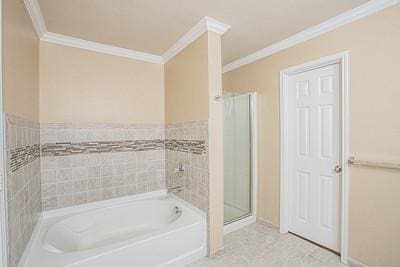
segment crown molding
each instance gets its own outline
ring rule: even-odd
[[[37,0],[24,0],[24,3],[29,14],[31,18],[33,25],[38,36],[40,39],[46,32],[47,34],[47,30],[43,17],[39,4]]]
[[[207,31],[211,31],[221,35],[231,28],[230,26],[207,16],[202,19],[161,56],[156,55],[143,52],[91,41],[81,39],[51,32],[48,31],[45,24],[38,0],[24,0],[26,8],[30,16],[35,29],[41,41],[53,43],[88,50],[96,52],[125,57],[154,63],[163,64],[167,62],[201,35]]]
[[[288,48],[321,35],[344,25],[355,21],[389,7],[400,3],[400,0],[372,0],[357,7],[319,24],[296,34],[260,50],[227,64],[223,66],[223,73],[225,73],[263,58]]]
[[[230,26],[217,20],[206,16],[201,20],[161,56],[151,54],[143,52],[85,40],[54,33],[48,32],[43,17],[38,0],[24,0],[25,5],[30,16],[34,27],[38,35],[41,40],[58,44],[119,56],[156,63],[162,64],[167,62],[181,51],[200,36],[207,31],[211,31],[221,35],[231,28]],[[371,0],[369,2],[337,16],[322,23],[294,35],[258,51],[227,64],[223,66],[223,73],[227,72],[258,60],[303,42],[316,37],[325,33],[379,11],[386,8],[400,3],[400,0]]]
[[[132,50],[105,44],[96,42],[89,41],[81,39],[54,33],[48,31],[45,24],[38,0],[24,0],[24,3],[28,12],[30,16],[34,27],[40,40],[42,41],[68,46],[88,50],[96,52],[125,57],[127,58],[145,61],[149,62],[162,64],[163,60],[161,56],[159,56],[139,51]]]
[[[78,48],[111,55],[118,56],[150,62],[155,63],[162,64],[163,60],[161,56],[159,56],[143,52],[133,50],[95,42],[85,40],[50,32],[46,32],[40,40],[43,41],[63,45]]]
[[[162,55],[165,64],[171,59],[190,44],[204,33],[208,31],[214,32],[220,35],[224,34],[228,30],[230,29],[230,26],[217,20],[211,18],[206,16],[202,19],[184,35],[173,45]]]
[[[207,16],[203,18],[203,19],[206,25],[206,31],[209,31],[214,32],[220,35],[222,35],[231,28],[231,26],[222,22]]]

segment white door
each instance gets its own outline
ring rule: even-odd
[[[340,64],[334,64],[294,75],[289,78],[288,103],[289,118],[288,122],[289,146],[289,231],[315,242],[335,251],[340,251],[339,243],[340,221],[339,209],[340,205],[341,161],[341,141],[340,134],[341,128],[340,109]]]

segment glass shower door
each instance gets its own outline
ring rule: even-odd
[[[252,184],[251,177],[251,104],[250,106],[251,96],[248,94],[237,95],[230,94],[224,97],[224,148],[224,223],[226,224],[238,220],[251,214],[251,188]]]

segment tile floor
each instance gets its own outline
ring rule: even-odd
[[[220,267],[227,266],[232,267],[236,266],[255,267],[261,266],[266,267],[332,267],[346,266],[341,264],[338,256],[309,242],[290,234],[281,234],[275,229],[270,226],[258,223],[254,223],[242,229],[225,236],[225,250],[215,256],[211,259],[207,258],[202,259],[188,266],[191,267]]]

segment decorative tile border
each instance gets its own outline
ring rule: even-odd
[[[41,156],[44,157],[61,156],[85,154],[102,153],[125,152],[159,150],[165,149],[169,150],[202,155],[206,153],[206,142],[203,140],[186,140],[168,139],[166,140],[157,139],[153,140],[138,140],[134,141],[130,140],[118,141],[103,141],[93,142],[71,143],[53,143],[43,144],[40,149],[39,144],[29,145],[27,146],[10,149],[10,171],[12,173],[32,162]]]
[[[164,149],[164,145],[165,141],[160,139],[156,139],[152,140],[139,140],[131,141],[133,140],[115,141],[104,141],[90,142],[72,143],[68,142],[64,143],[53,143],[43,144],[41,148],[42,157],[59,156],[73,155],[84,154],[101,153],[122,152],[143,151],[156,150],[160,150]]]
[[[40,157],[40,148],[39,144],[35,144],[33,145],[29,145],[24,147],[16,148],[10,150],[10,164],[9,169],[10,167],[10,172],[13,173],[32,162],[36,159]]]
[[[63,143],[53,143],[43,144],[41,147],[41,157],[62,156],[84,154],[101,153],[124,152],[140,151],[159,150],[166,149],[170,150],[196,154],[206,154],[206,142],[203,140],[179,140],[173,139],[169,140],[154,139],[156,140],[143,140],[105,141],[90,142],[74,143],[67,142]]]
[[[203,140],[185,140],[167,139],[165,142],[165,148],[169,150],[183,152],[202,155],[206,153],[206,142]]]

